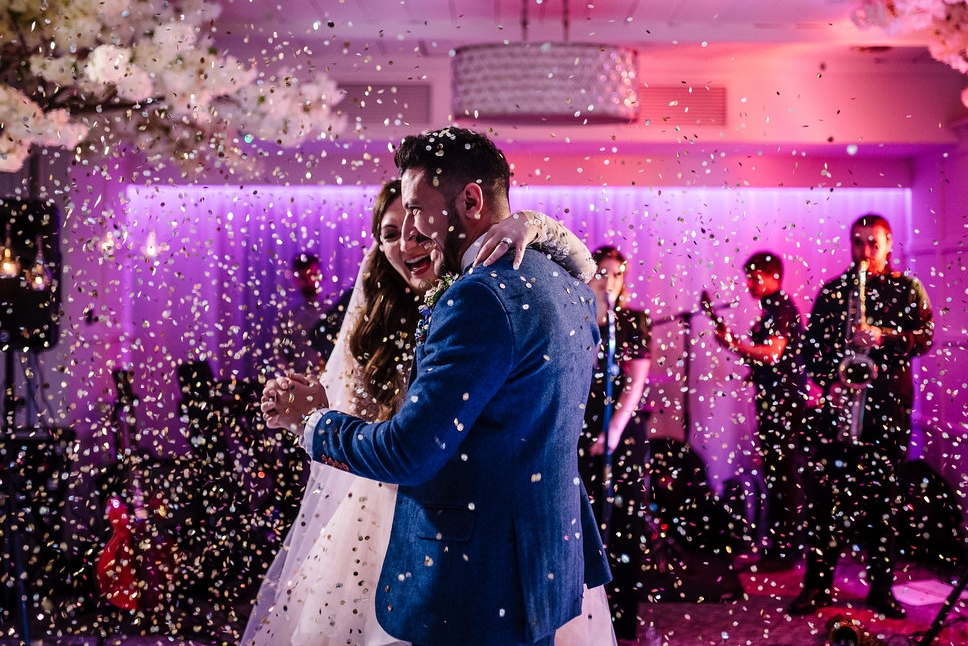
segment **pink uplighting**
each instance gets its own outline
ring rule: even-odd
[[[262,349],[268,345],[275,312],[289,290],[288,265],[295,254],[306,249],[321,257],[327,290],[336,293],[352,285],[364,249],[371,243],[368,214],[379,186],[319,187],[248,186],[244,191],[220,186],[130,187],[125,191],[130,255],[118,265],[131,297],[124,310],[125,331],[132,338],[130,362],[148,372],[171,371],[173,363],[208,357],[223,375],[250,377],[270,372]],[[914,229],[909,188],[841,189],[829,192],[800,188],[609,187],[517,186],[511,192],[512,208],[541,210],[566,224],[593,249],[605,243],[616,245],[631,259],[628,281],[634,305],[648,311],[656,322],[649,398],[655,434],[682,438],[683,375],[681,357],[685,350],[682,321],[667,319],[698,311],[699,293],[707,289],[719,302],[737,302],[727,315],[741,330],[758,314],[756,305],[746,292],[741,264],[756,250],[772,250],[782,255],[786,268],[785,288],[806,315],[821,283],[840,272],[849,261],[843,246],[848,226],[859,214],[872,211],[890,215],[897,235],[895,262],[924,276],[930,293],[935,286],[920,256],[911,252]],[[711,325],[701,316],[692,323],[690,392],[695,446],[705,456],[712,476],[725,478],[748,459],[750,451],[735,449],[751,442],[752,412],[749,387],[735,376],[740,367],[710,339]],[[161,427],[176,419],[177,387],[147,394],[158,403],[147,408]],[[145,256],[141,244],[152,235],[155,255]],[[151,285],[166,285],[163,299]]]
[[[921,639],[968,556],[968,0],[634,1],[244,0],[0,2],[0,348],[5,386],[0,407],[0,635],[28,642],[147,639],[271,646],[281,643],[457,643],[443,629],[467,628],[468,642],[586,646],[833,642],[829,624],[867,627],[886,643]],[[533,258],[506,277],[493,267],[501,316],[491,321],[473,284],[449,282],[465,240],[508,214],[489,186],[502,187],[510,170],[509,209],[537,211],[572,231],[596,257],[554,226],[538,237],[558,266]],[[962,596],[936,644],[963,643],[968,609]],[[530,218],[494,237],[509,248],[536,231]],[[482,563],[522,570],[490,579],[460,568]],[[385,201],[380,262],[370,220]],[[401,173],[407,203],[400,212],[388,187]],[[614,579],[596,582],[596,553],[605,554]],[[462,231],[450,216],[481,214]]]

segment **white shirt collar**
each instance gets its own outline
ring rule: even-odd
[[[464,253],[461,262],[461,273],[464,273],[473,263],[477,255],[478,250],[480,249],[483,243],[483,239],[486,234],[482,234],[478,239],[476,239]]]

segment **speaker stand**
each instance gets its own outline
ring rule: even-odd
[[[4,467],[5,471],[2,475],[4,491],[4,516],[3,527],[5,559],[4,570],[8,569],[8,562],[12,567],[12,571],[7,574],[15,577],[15,583],[13,587],[18,598],[15,609],[23,643],[30,644],[27,606],[26,573],[23,562],[21,531],[21,506],[17,503],[19,494],[23,487],[13,483],[18,473],[17,457],[14,453],[17,449],[13,431],[16,411],[16,400],[13,375],[14,365],[14,349],[7,344],[4,354],[5,358],[4,413],[2,423],[2,436],[0,444],[4,445]],[[2,342],[6,343],[10,340],[6,338]]]
[[[12,611],[16,616],[21,638],[24,644],[30,644],[27,606],[26,573],[23,563],[21,532],[22,519],[20,506],[17,502],[18,491],[22,488],[14,484],[16,464],[11,460],[6,466],[3,476],[4,500],[3,542],[5,555],[4,570],[8,570],[8,564],[13,567],[6,573],[16,579],[13,588],[18,599]]]
[[[946,599],[929,629],[924,635],[918,646],[931,646],[943,627],[948,614],[958,600],[968,584],[968,567],[964,567],[961,575],[957,583],[952,591]]]

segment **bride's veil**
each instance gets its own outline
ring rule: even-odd
[[[287,582],[291,579],[326,526],[353,483],[356,476],[311,460],[309,478],[297,518],[265,576],[242,639],[242,644],[249,643],[261,623],[271,612],[280,590],[285,591]],[[361,264],[342,325],[338,333],[334,348],[319,379],[325,388],[331,408],[350,413],[359,413],[356,408],[359,366],[349,349],[349,336],[363,315],[364,306],[363,277],[377,248],[375,243],[367,252]]]

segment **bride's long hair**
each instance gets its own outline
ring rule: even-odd
[[[363,275],[364,306],[359,322],[349,337],[350,350],[361,367],[364,390],[373,403],[377,419],[388,419],[398,408],[401,394],[405,391],[414,349],[414,334],[418,317],[418,296],[392,266],[380,248],[372,254],[369,264]],[[394,180],[386,184],[375,199],[371,228],[374,240],[380,240],[382,219],[387,210],[401,195],[401,180]]]

